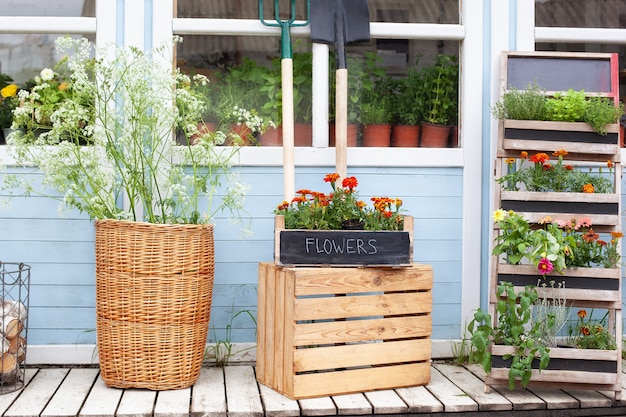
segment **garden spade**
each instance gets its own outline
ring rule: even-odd
[[[267,26],[280,27],[281,31],[281,74],[282,108],[283,154],[284,186],[284,199],[289,202],[293,199],[295,192],[294,144],[294,125],[293,90],[293,67],[290,27],[305,26],[309,24],[310,0],[305,0],[306,4],[305,21],[296,23],[296,0],[291,0],[290,13],[290,19],[281,19],[280,14],[279,0],[274,0],[274,9],[275,13],[274,20],[265,21],[264,15],[263,0],[259,0],[259,18],[262,24]]]
[[[311,0],[310,18],[311,24],[311,38],[313,42],[333,44],[335,48],[336,60],[336,101],[335,105],[336,151],[336,169],[341,178],[345,178],[347,173],[347,130],[348,76],[346,60],[346,44],[370,41],[370,33],[369,10],[366,0]]]

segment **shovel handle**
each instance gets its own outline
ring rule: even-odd
[[[347,95],[348,85],[348,70],[344,68],[336,70],[336,101],[335,105],[336,109],[335,121],[336,151],[336,171],[343,180],[347,175],[347,122],[348,116],[347,107],[348,93]]]
[[[293,79],[293,62],[291,58],[284,58],[281,60],[282,104],[282,121],[283,145],[284,201],[291,202],[295,194],[295,178],[294,155],[294,136]]]

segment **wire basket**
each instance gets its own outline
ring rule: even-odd
[[[106,385],[119,388],[145,388],[155,390],[180,389],[193,385],[198,378],[205,350],[212,296],[214,273],[213,229],[211,225],[167,225],[115,220],[97,220],[96,225],[96,291],[97,341],[101,375]]]
[[[24,387],[25,379],[28,320],[30,273],[30,266],[23,263],[14,263],[0,262],[0,278],[1,282],[0,307],[0,394],[17,391]]]

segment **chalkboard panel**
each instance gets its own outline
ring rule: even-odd
[[[327,231],[309,230],[280,230],[279,260],[282,265],[337,265],[356,266],[379,265],[399,266],[412,264],[410,235],[408,231],[359,231],[331,230]]]
[[[587,203],[577,202],[549,201],[528,201],[510,200],[502,199],[500,204],[502,209],[507,210],[512,210],[518,212],[553,213],[567,213],[586,214],[609,215],[619,215],[619,203],[591,202]]]
[[[576,91],[585,90],[585,92],[612,93],[611,63],[609,59],[558,58],[531,56],[509,56],[507,68],[507,88],[524,89],[527,85],[535,82],[543,89],[549,91],[566,91],[571,88]]]

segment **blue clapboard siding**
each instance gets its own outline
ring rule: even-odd
[[[0,261],[28,263],[32,268],[29,332],[29,344],[78,344],[95,342],[94,231],[92,222],[85,216],[74,211],[66,211],[61,218],[57,209],[58,203],[50,198],[33,196],[12,198],[10,210],[0,210]],[[433,323],[433,339],[459,338],[461,331],[461,244],[462,170],[455,168],[354,168],[348,174],[358,177],[360,197],[367,202],[371,196],[387,196],[401,198],[408,214],[415,216],[414,261],[432,265],[435,277]],[[274,209],[283,199],[283,182],[282,169],[274,167],[247,167],[242,170],[242,181],[251,186],[244,208],[251,216],[252,236],[242,238],[239,226],[231,224],[224,214],[217,215],[215,231],[216,267],[214,295],[209,337],[211,341],[229,339],[233,342],[256,342],[255,322],[246,312],[256,317],[258,268],[259,262],[271,262],[273,258]],[[322,179],[332,168],[297,168],[296,173],[296,187],[328,192],[331,187]],[[8,172],[30,172],[12,168]]]

